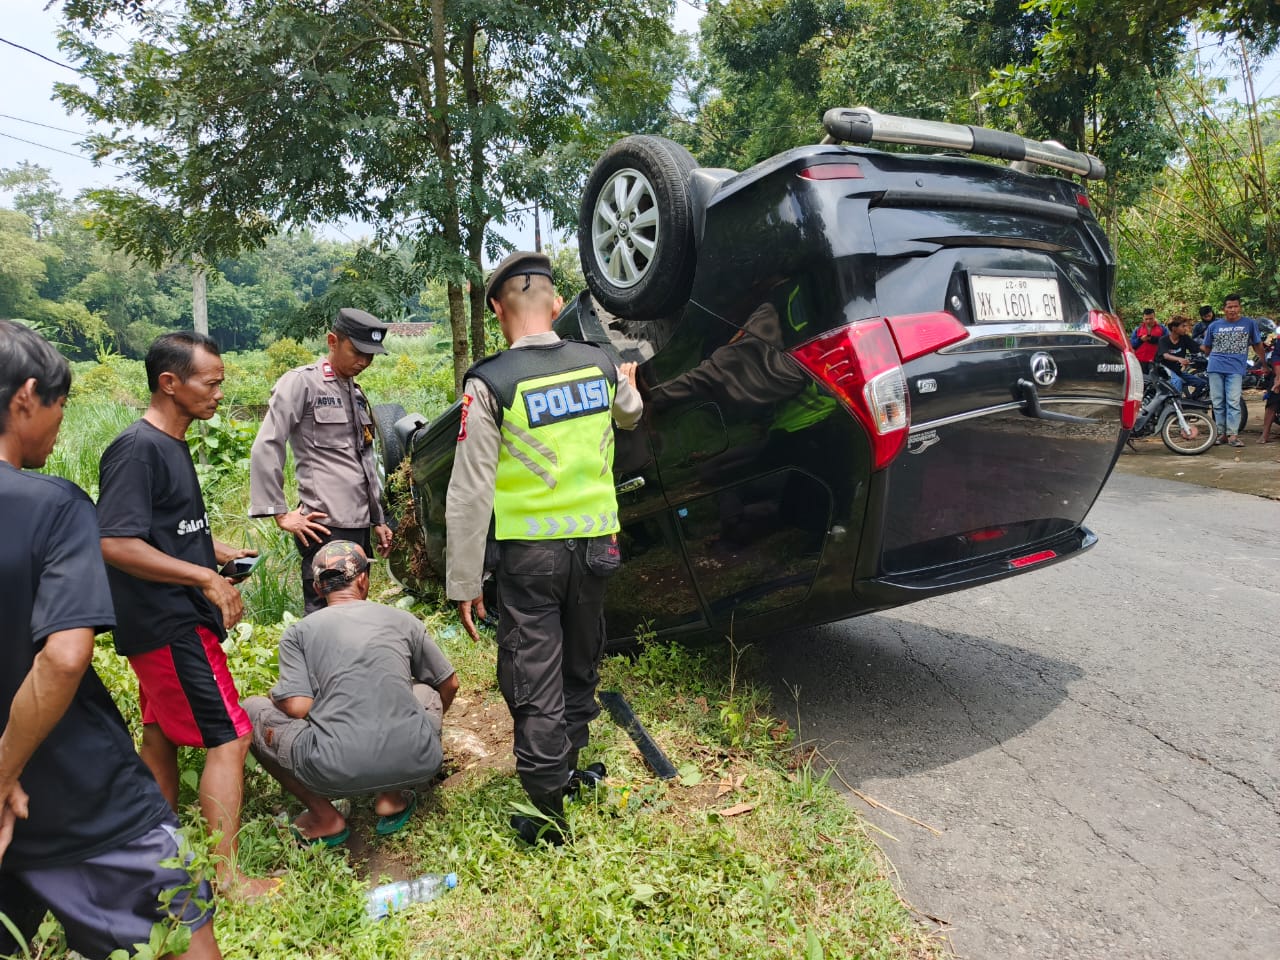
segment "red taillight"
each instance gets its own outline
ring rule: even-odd
[[[1089,314],[1090,329],[1093,333],[1119,349],[1122,353],[1126,373],[1125,396],[1122,408],[1122,428],[1132,429],[1140,408],[1144,387],[1143,373],[1120,319],[1115,315],[1105,311],[1091,310]]]
[[[859,166],[853,163],[828,163],[813,166],[802,169],[799,175],[803,178],[811,180],[860,179],[864,176]]]
[[[791,354],[823,384],[828,387],[866,429],[872,444],[874,470],[881,469],[894,459],[904,446],[909,425],[909,416],[906,381],[892,333],[885,319],[876,318],[856,322],[833,330],[794,349]]]
[[[1127,350],[1131,348],[1121,320],[1114,314],[1099,310],[1092,310],[1088,312],[1091,332],[1122,350]]]
[[[1057,555],[1055,551],[1051,550],[1045,550],[1009,560],[1009,565],[1014,568],[1018,569],[1033,565],[1055,558]]]
[[[945,311],[895,316],[887,318],[901,361],[905,363],[967,338],[970,331],[953,315]]]
[[[1141,406],[1144,390],[1144,376],[1141,365],[1132,350],[1127,350],[1123,353],[1126,369],[1126,394],[1122,409],[1122,427],[1127,430],[1133,428]]]
[[[1076,195],[1076,201],[1079,206],[1086,208],[1091,208],[1090,199],[1088,195],[1079,191]]]

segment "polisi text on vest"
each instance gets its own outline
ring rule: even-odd
[[[594,377],[524,392],[526,413],[531,426],[536,427],[584,416],[609,408],[610,404],[608,381],[605,377]]]

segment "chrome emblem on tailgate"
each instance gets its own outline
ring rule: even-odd
[[[1058,370],[1056,363],[1050,354],[1043,352],[1037,352],[1031,358],[1030,362],[1032,377],[1036,384],[1043,386],[1050,386],[1057,380]]]

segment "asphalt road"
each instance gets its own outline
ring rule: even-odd
[[[1010,958],[1280,958],[1280,507],[1268,500],[1168,481],[1116,474],[1087,520],[1102,541],[1083,557],[1004,582],[785,637],[763,647],[792,720],[851,787],[938,830],[939,834],[850,798],[884,832],[880,844],[898,872],[904,897],[924,916],[934,918],[957,956],[979,960]],[[782,684],[799,686],[798,701]]]

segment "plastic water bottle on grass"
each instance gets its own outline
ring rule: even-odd
[[[455,873],[450,872],[446,874],[426,874],[413,880],[407,880],[379,886],[370,891],[367,898],[367,915],[372,919],[381,919],[391,912],[403,910],[409,904],[427,902],[435,899],[447,891],[456,887],[458,881]]]

